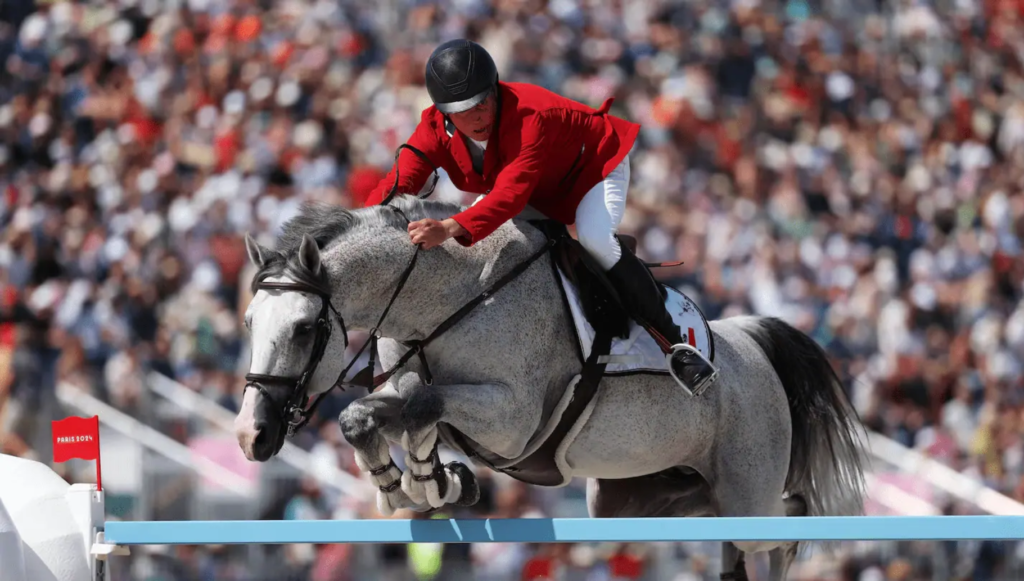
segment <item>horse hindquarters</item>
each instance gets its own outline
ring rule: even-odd
[[[813,339],[780,319],[768,317],[748,318],[742,322],[744,330],[756,341],[771,363],[783,385],[790,403],[793,429],[791,459],[786,485],[787,492],[800,495],[805,499],[809,516],[829,516],[858,515],[862,513],[864,489],[863,470],[863,453],[855,436],[859,421],[848,401],[841,382],[831,365],[825,352]]]
[[[786,504],[800,503],[795,513],[816,516],[856,515],[862,513],[863,495],[862,452],[854,438],[857,418],[847,399],[841,383],[822,348],[803,332],[776,318],[745,318],[741,321],[747,334],[757,342],[782,382],[789,401],[793,431],[786,491],[791,495]],[[798,543],[787,543],[771,551],[771,580],[783,579],[796,556]]]
[[[780,503],[784,490],[790,451],[790,411],[786,393],[773,368],[757,344],[732,320],[711,322],[715,346],[715,363],[720,369],[720,376],[714,387],[700,397],[688,397],[670,376],[641,373],[605,377],[595,398],[567,452],[566,460],[576,477],[619,479],[643,476],[681,466],[697,470],[716,487],[742,486],[749,481],[765,495]],[[758,503],[745,515],[764,514],[768,509]],[[751,491],[738,490],[736,494],[748,496]],[[784,509],[779,505],[777,511],[780,516]]]
[[[671,379],[646,375],[606,378],[602,386],[597,406],[569,452],[568,460],[576,475],[612,480],[596,480],[588,491],[592,514],[619,516],[783,516],[805,512],[799,499],[784,499],[792,443],[791,408],[784,385],[759,346],[735,321],[712,321],[720,378],[708,392],[697,398],[685,397]],[[793,548],[784,542],[727,542],[723,550],[723,571],[743,580],[741,552],[775,551],[777,563],[772,572],[772,580],[781,579]],[[708,484],[703,487],[687,484],[696,477],[679,468],[692,467]]]

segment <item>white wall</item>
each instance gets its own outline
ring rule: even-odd
[[[0,581],[28,581],[25,572],[21,538],[14,524],[1,499],[0,500],[0,565]]]
[[[0,560],[4,565],[0,570],[0,581],[23,581],[90,581],[90,565],[85,552],[85,540],[67,502],[66,495],[70,485],[44,464],[7,455],[0,454],[0,503],[5,507],[8,520],[21,540],[24,574],[22,578],[8,575],[6,555],[3,551],[4,515],[0,513]]]

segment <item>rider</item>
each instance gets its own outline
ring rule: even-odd
[[[409,224],[410,240],[428,250],[452,238],[464,246],[471,246],[529,207],[558,222],[576,225],[577,239],[607,272],[633,318],[662,335],[671,349],[664,346],[672,376],[696,395],[712,383],[717,371],[699,352],[684,341],[681,332],[665,308],[662,290],[646,266],[615,238],[623,216],[630,174],[629,154],[640,126],[608,114],[612,98],[596,110],[532,84],[499,81],[493,58],[477,43],[461,39],[445,42],[436,48],[426,63],[426,87],[434,105],[426,109],[408,144],[423,152],[433,165],[442,167],[459,190],[482,194],[472,206],[445,220],[424,219]],[[404,155],[399,159],[399,191],[420,191],[433,169],[417,155]],[[365,204],[380,204],[395,182],[394,167],[369,195]]]

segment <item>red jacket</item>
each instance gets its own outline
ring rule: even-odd
[[[478,203],[452,217],[468,232],[468,237],[456,239],[463,245],[470,246],[488,235],[530,205],[550,218],[568,225],[575,223],[575,211],[582,197],[595,185],[601,181],[626,157],[635,142],[640,126],[608,114],[612,99],[607,99],[598,111],[532,84],[500,82],[500,110],[485,153],[483,175],[474,170],[467,144],[459,134],[449,135],[443,116],[433,105],[422,113],[421,121],[407,143],[420,150],[437,166],[445,170],[456,187],[463,191],[487,195]],[[399,193],[419,192],[433,170],[411,151],[403,151],[399,158]],[[379,204],[395,183],[393,168],[366,199],[366,205]]]

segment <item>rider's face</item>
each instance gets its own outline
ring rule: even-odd
[[[482,102],[472,109],[459,113],[449,115],[452,122],[460,133],[478,141],[483,141],[489,139],[495,120],[497,111],[496,96],[492,93]]]

